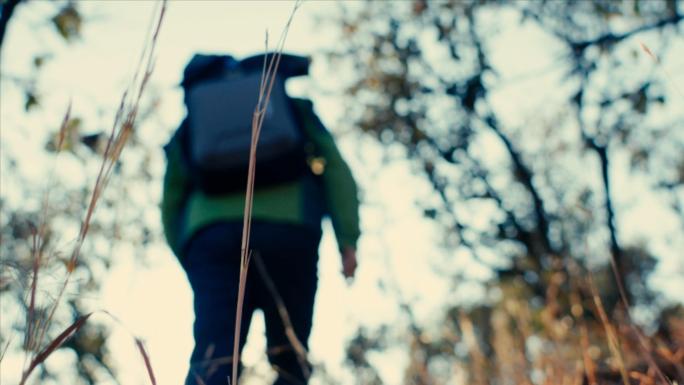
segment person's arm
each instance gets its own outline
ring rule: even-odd
[[[359,203],[357,186],[349,167],[342,157],[332,135],[323,125],[313,111],[313,104],[309,101],[296,99],[295,103],[302,114],[306,114],[305,128],[309,137],[314,143],[320,156],[324,159],[324,168],[321,176],[324,187],[326,204],[333,227],[342,258],[343,272],[346,278],[353,277],[357,264],[356,253],[356,245],[360,235],[359,218]]]
[[[346,279],[350,279],[354,278],[355,272],[358,264],[355,247],[348,246],[342,250],[342,273]]]
[[[187,170],[182,158],[182,150],[177,133],[165,148],[167,163],[166,171],[163,182],[163,190],[161,204],[161,216],[164,234],[170,247],[176,256],[180,257],[180,238],[182,215],[183,208],[190,186]]]

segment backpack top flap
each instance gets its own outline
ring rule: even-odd
[[[254,73],[241,77],[215,80],[199,83],[190,89],[188,95],[188,118],[190,126],[190,161],[201,168],[214,169],[246,168],[249,162],[252,116],[258,100],[261,73]],[[270,101],[264,119],[257,148],[257,162],[268,161],[298,148],[302,142],[302,135],[291,110],[282,79],[276,78],[270,97]]]

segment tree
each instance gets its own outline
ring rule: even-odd
[[[494,360],[487,362],[483,355],[497,355],[500,362],[525,365],[533,363],[527,336],[505,335],[509,325],[530,326],[523,319],[550,317],[547,322],[569,313],[577,334],[587,317],[597,320],[599,313],[578,311],[597,307],[583,277],[592,272],[609,315],[620,309],[621,296],[631,305],[653,305],[653,294],[645,283],[659,256],[646,240],[622,238],[621,233],[627,222],[623,219],[625,192],[616,190],[616,178],[635,183],[633,201],[658,199],[666,202],[667,217],[681,224],[668,236],[681,246],[684,154],[680,90],[667,87],[671,80],[664,66],[675,54],[667,48],[675,37],[681,37],[682,5],[674,1],[593,1],[484,2],[456,1],[371,2],[342,8],[339,17],[340,43],[328,53],[331,61],[357,75],[345,88],[346,105],[345,122],[391,147],[401,146],[417,173],[431,183],[435,197],[422,197],[420,205],[426,215],[444,226],[444,248],[453,254],[465,252],[497,274],[486,285],[502,299],[471,310],[447,309],[443,327],[463,335],[474,383],[506,383],[505,369]],[[550,43],[549,54],[557,57],[546,70],[557,72],[549,87],[558,90],[523,123],[513,122],[500,95],[518,81],[506,77],[508,63],[493,48],[503,21],[536,31]],[[406,383],[429,383],[433,362],[452,362],[457,355],[446,336],[427,343],[422,325],[411,325],[413,337],[410,349],[412,367],[408,371]],[[523,356],[503,358],[506,344],[519,347]],[[511,313],[501,307],[509,300],[519,304],[518,311]],[[498,368],[503,376],[488,380],[487,368]],[[638,43],[644,38],[657,42],[656,47]],[[545,75],[534,70],[525,76],[533,78]],[[528,367],[517,384],[533,372]],[[543,340],[555,340],[549,332]],[[676,247],[667,252],[676,256]],[[539,329],[526,331],[536,335]]]
[[[58,368],[44,364],[29,380],[39,379],[41,383],[93,383],[116,376],[106,344],[111,323],[89,318],[94,309],[88,299],[97,293],[115,255],[133,254],[144,260],[147,246],[157,240],[158,228],[154,192],[139,188],[155,177],[151,162],[154,154],[140,138],[136,120],[143,121],[153,113],[157,102],[154,97],[135,100],[149,80],[149,67],[143,68],[119,106],[101,107],[100,121],[88,120],[74,113],[85,109],[68,107],[62,122],[49,122],[45,131],[30,117],[45,108],[41,95],[40,73],[54,54],[47,49],[34,53],[33,68],[29,75],[18,75],[2,70],[3,109],[2,192],[2,243],[0,247],[2,272],[0,290],[3,312],[1,344],[8,355],[25,353],[30,364],[40,357],[70,324],[74,334],[54,353],[73,365]],[[88,22],[89,14],[81,11],[79,2],[65,1],[49,3],[11,0],[2,3],[0,18],[0,43],[7,41],[5,34],[28,13],[43,18],[35,30],[43,38],[56,34],[68,45],[79,40],[82,25]],[[28,157],[16,135],[29,137],[33,144],[42,142],[44,148]],[[23,110],[14,109],[8,101],[19,95],[24,97]],[[30,169],[38,169],[39,181],[26,173]],[[137,197],[122,206],[122,196]],[[117,185],[105,188],[111,176]],[[122,146],[127,143],[126,152],[120,158]],[[113,126],[108,116],[116,116]],[[10,33],[9,39],[18,38]]]

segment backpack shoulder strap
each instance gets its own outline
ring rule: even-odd
[[[184,167],[189,167],[189,142],[188,138],[189,132],[187,118],[184,118],[180,125],[173,134],[169,140],[163,147],[164,153],[168,157],[170,152],[177,147],[180,148],[181,159]]]
[[[322,132],[328,133],[327,129],[323,124],[314,110],[314,107],[312,101],[308,99],[290,97],[290,103],[301,127],[304,133],[309,137],[319,134]]]

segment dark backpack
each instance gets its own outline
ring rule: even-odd
[[[209,194],[223,194],[241,190],[246,186],[252,130],[252,116],[257,103],[264,59],[262,54],[239,61],[228,55],[195,55],[186,67],[182,84],[185,92],[185,102],[188,112],[184,125],[185,156],[190,168],[193,180],[200,189]],[[255,185],[259,187],[277,184],[297,179],[307,170],[305,147],[306,140],[299,119],[285,90],[285,80],[290,77],[308,74],[308,58],[291,55],[283,55],[272,91],[258,141]]]

